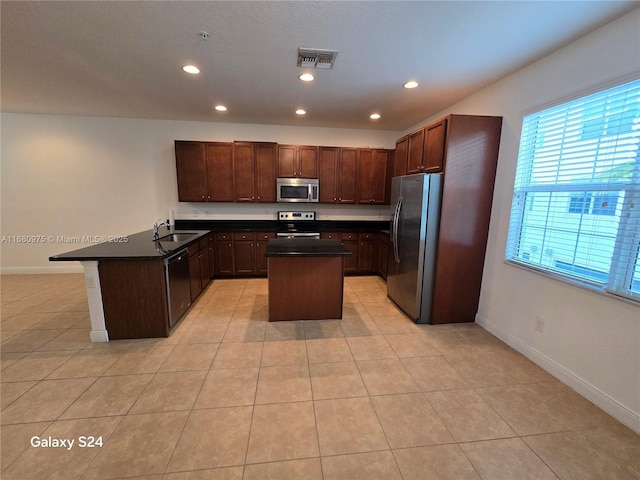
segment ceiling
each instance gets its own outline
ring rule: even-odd
[[[1,109],[10,112],[350,128],[403,130],[489,84],[635,8],[639,2],[603,1],[560,1],[366,1],[258,1],[67,1],[2,1],[1,6]],[[298,46],[339,51],[334,68],[314,71],[317,80],[305,84],[296,77],[305,71],[296,66]],[[189,62],[200,66],[200,75],[186,75],[180,68]],[[419,87],[410,91],[401,87],[408,80],[418,80]],[[215,112],[212,107],[219,102],[229,107],[226,113]],[[309,112],[303,117],[293,114],[298,107]],[[373,111],[381,114],[379,121],[368,118]],[[204,31],[210,35],[205,42],[199,33]]]

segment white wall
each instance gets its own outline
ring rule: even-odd
[[[611,83],[640,76],[640,9],[621,18],[517,72],[422,122],[418,126],[449,113],[503,115],[503,125],[489,236],[477,322],[515,347],[629,426],[640,432],[640,309],[638,305],[555,280],[505,263],[504,258],[522,118],[525,113]],[[539,333],[534,328],[537,316],[545,320],[544,333]]]
[[[168,218],[170,209],[176,211],[176,218],[273,218],[282,204],[194,204],[178,203],[173,143],[175,139],[189,140],[226,141],[240,140],[321,145],[393,148],[399,132],[190,122],[16,114],[2,114],[1,132],[2,206],[2,273],[34,273],[54,271],[82,271],[77,262],[48,262],[49,256],[83,247],[90,244],[65,243],[57,237],[124,235],[150,229],[157,218]],[[388,207],[353,206],[339,211],[331,206],[316,207],[321,218],[386,218]],[[44,243],[11,243],[13,236],[44,236]]]

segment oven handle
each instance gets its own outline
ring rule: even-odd
[[[278,237],[319,237],[320,234],[316,232],[317,233],[309,232],[279,232],[275,235]]]

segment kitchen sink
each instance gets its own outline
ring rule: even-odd
[[[191,239],[197,235],[196,233],[174,233],[161,237],[155,241],[166,242],[183,242]]]

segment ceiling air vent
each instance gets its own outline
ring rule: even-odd
[[[332,68],[338,53],[337,51],[320,49],[302,48],[298,48],[298,55],[297,66],[303,68],[309,68],[330,69]]]

